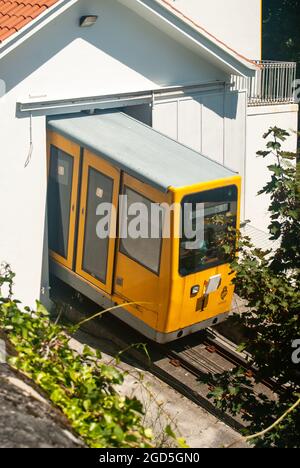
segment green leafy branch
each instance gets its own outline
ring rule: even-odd
[[[0,296],[0,327],[13,347],[16,355],[9,358],[9,364],[20,371],[38,385],[55,405],[62,410],[70,422],[73,428],[88,445],[95,448],[108,447],[152,447],[152,432],[142,426],[143,410],[142,403],[135,398],[122,397],[116,390],[116,386],[123,384],[124,374],[111,365],[103,364],[101,353],[85,346],[81,355],[73,350],[69,343],[71,338],[68,332],[68,328],[52,323],[46,309],[38,301],[36,310],[26,309],[21,311],[18,301],[12,300],[13,275],[9,267],[5,265],[1,275],[1,286],[8,285],[8,293],[7,297]]]
[[[251,437],[250,441],[255,441],[256,446],[299,447],[300,433],[300,411],[288,411],[294,404],[295,394],[300,392],[300,368],[292,362],[292,342],[300,336],[300,245],[299,172],[296,164],[297,154],[284,151],[281,146],[289,136],[289,132],[273,126],[264,136],[267,141],[266,150],[258,152],[258,156],[272,159],[269,169],[272,177],[258,194],[270,196],[270,222],[269,229],[271,241],[277,241],[273,249],[268,250],[257,248],[250,239],[233,229],[228,234],[228,242],[233,235],[237,237],[239,255],[232,263],[232,270],[235,274],[234,281],[237,295],[246,301],[248,308],[243,314],[236,315],[235,320],[243,331],[243,347],[252,357],[253,363],[259,370],[251,380],[244,369],[236,369],[214,377],[214,386],[209,395],[220,409],[239,416],[246,422],[248,435],[261,433],[264,437]],[[257,393],[257,382],[271,378],[277,383],[279,394],[271,400],[265,394]]]

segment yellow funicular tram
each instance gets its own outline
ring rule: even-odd
[[[215,216],[223,215],[235,226],[239,226],[240,188],[241,180],[237,174],[214,161],[173,140],[119,111],[103,111],[91,115],[85,114],[51,117],[48,122],[48,217],[50,269],[53,274],[103,307],[123,306],[113,311],[115,315],[146,336],[160,343],[171,341],[222,321],[230,310],[234,288],[231,282],[229,259],[221,252],[220,239],[227,232],[224,226],[212,223]],[[188,237],[183,229],[184,206],[189,206],[190,231],[196,223],[200,232],[200,239]],[[148,216],[154,206],[159,216]],[[98,226],[106,227],[106,237]],[[135,235],[129,235],[133,225]]]

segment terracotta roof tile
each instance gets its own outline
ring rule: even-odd
[[[46,10],[48,8],[58,2],[58,0],[0,0],[0,43],[7,39],[33,20]]]

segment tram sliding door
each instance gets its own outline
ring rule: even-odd
[[[110,295],[112,291],[112,285],[116,231],[116,211],[118,203],[118,199],[120,179],[120,172],[107,163],[99,157],[94,155],[89,150],[84,151],[79,222],[76,273]]]
[[[57,134],[50,132],[48,134],[48,170],[49,174],[48,191],[48,224],[49,248],[51,257],[64,266],[72,269],[73,265],[76,216],[78,185],[80,158],[80,147],[76,144],[68,140]]]

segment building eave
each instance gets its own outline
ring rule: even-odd
[[[231,49],[191,20],[165,0],[117,0],[132,11],[138,14],[195,53],[208,61],[228,74],[234,74],[246,77],[254,76],[257,69],[257,65]],[[9,53],[69,8],[75,4],[80,0],[60,0],[19,31],[11,36],[0,44],[0,59]]]
[[[197,54],[205,58],[210,62],[230,74],[234,74],[246,77],[253,77],[258,69],[257,65],[253,62],[232,49],[209,33],[164,0],[117,0],[122,4],[141,16],[145,17],[147,20],[173,38],[192,50]]]

